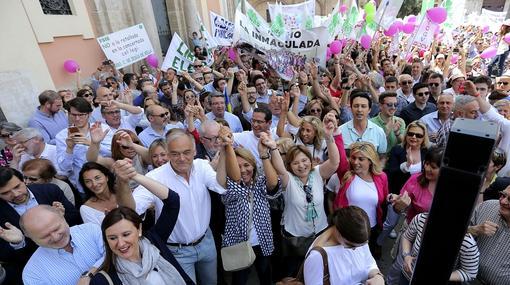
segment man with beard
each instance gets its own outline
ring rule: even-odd
[[[233,112],[240,120],[244,130],[250,130],[251,126],[250,121],[243,116],[243,112],[248,113],[252,109],[258,108],[258,103],[256,102],[257,96],[256,88],[251,85],[247,85],[243,82],[241,82],[238,87],[239,96],[241,101],[241,104],[235,108]]]
[[[19,230],[20,224],[20,217],[30,209],[39,205],[53,205],[59,209],[59,213],[66,219],[69,224],[73,225],[81,223],[81,219],[79,213],[65,197],[63,193],[58,186],[51,184],[32,184],[28,187],[23,181],[23,176],[19,171],[5,167],[0,167],[0,260],[5,266],[7,273],[7,284],[21,284],[21,272],[23,267],[37,247],[32,240],[24,238]],[[37,217],[33,221],[41,221],[41,217]]]
[[[29,121],[27,126],[40,130],[40,131],[44,138],[45,142],[54,145],[56,144],[55,138],[58,132],[68,127],[68,117],[62,109],[63,103],[61,98],[54,90],[45,90],[38,97],[40,104],[35,113]]]

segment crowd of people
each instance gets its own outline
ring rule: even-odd
[[[510,48],[502,38],[510,29],[509,21],[493,37],[472,26],[459,27],[454,37],[455,48],[435,40],[429,51],[412,51],[408,60],[388,53],[389,39],[382,36],[367,51],[354,42],[320,66],[313,60],[293,67],[294,79],[285,82],[258,56],[240,47],[232,60],[226,50],[214,52],[214,64],[205,66],[206,50],[194,35],[196,59],[189,72],[163,71],[142,65],[139,73],[121,72],[106,60],[90,78],[90,84],[79,84],[78,90],[42,91],[38,96],[39,105],[25,127],[11,122],[0,122],[0,136],[4,146],[0,154],[0,274],[6,284],[247,284],[253,266],[260,284],[273,284],[287,277],[296,277],[306,284],[332,284],[409,284],[435,192],[449,189],[436,189],[442,157],[454,119],[463,118],[496,122],[501,130],[470,224],[449,281],[501,285],[510,283],[510,163],[506,163],[510,150],[510,70],[505,60]],[[392,252],[393,265],[384,272],[378,268],[382,246],[390,238],[396,238]],[[498,55],[489,63],[478,56],[493,40],[499,44]]]

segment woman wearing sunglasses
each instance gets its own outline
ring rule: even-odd
[[[13,159],[13,155],[12,151],[17,144],[17,142],[13,137],[15,133],[23,129],[14,123],[10,122],[0,122],[0,138],[4,144],[4,148],[0,150],[0,166],[6,166],[8,167],[10,163]]]
[[[327,254],[330,284],[384,284],[384,279],[379,269],[375,260],[371,254],[367,243],[371,232],[370,223],[368,216],[364,210],[356,206],[349,206],[336,210],[330,217],[331,225],[327,230],[318,237],[313,246],[319,246],[323,248]],[[323,284],[323,259],[319,252],[314,250],[309,253],[304,264],[304,278],[305,284]]]
[[[302,145],[293,146],[287,151],[285,164],[281,157],[276,144],[266,133],[261,134],[260,139],[263,145],[269,148],[269,154],[261,154],[261,160],[270,159],[282,182],[283,196],[285,203],[282,226],[283,243],[282,245],[287,268],[287,276],[294,275],[302,262],[307,249],[315,237],[327,227],[327,221],[324,206],[324,179],[328,179],[335,173],[340,161],[339,151],[332,134],[337,127],[335,116],[331,113],[325,116],[323,123],[328,152],[328,159],[319,165],[313,167],[313,160],[312,156],[306,147]]]
[[[85,99],[92,107],[94,107],[93,104],[94,95],[92,91],[86,88],[85,88],[78,90],[76,97],[81,97]],[[63,97],[63,103],[66,104],[67,102]]]
[[[423,159],[430,145],[428,138],[427,129],[425,125],[418,121],[414,121],[407,126],[402,144],[397,145],[392,148],[389,155],[388,166],[385,170],[388,176],[388,180],[390,193],[395,194],[396,200],[403,186],[412,174],[421,173]],[[380,246],[384,241],[393,229],[398,221],[399,216],[395,211],[391,205],[389,205],[386,220],[384,223],[383,230],[379,236],[377,241]],[[393,239],[397,235],[393,233]]]
[[[110,169],[115,161],[127,158],[131,160],[138,173],[145,174],[148,172],[148,166],[152,164],[152,160],[149,154],[148,149],[143,146],[136,134],[129,130],[123,129],[118,131],[113,135],[111,145],[112,153],[112,157],[104,157],[99,155],[99,147],[101,142],[109,131],[103,131],[100,126],[93,125],[90,129],[91,143],[87,151],[87,160],[90,161],[96,162]],[[135,181],[130,181],[130,186],[133,190],[138,185]]]

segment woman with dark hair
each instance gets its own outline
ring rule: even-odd
[[[10,122],[0,122],[0,138],[3,142],[5,144],[4,148],[0,150],[0,166],[6,166],[8,167],[10,163],[13,159],[13,155],[12,151],[17,144],[17,142],[14,138],[14,134],[23,129],[14,123]]]
[[[80,215],[85,223],[94,223],[100,225],[105,216],[105,213],[117,208],[117,200],[115,194],[115,177],[112,172],[102,165],[95,162],[86,162],[83,166],[79,174],[79,182],[83,189],[86,196],[85,202],[80,208]]]
[[[93,102],[94,96],[93,92],[88,89],[87,89],[83,88],[85,89],[80,89],[77,93],[76,97],[81,97],[88,101],[92,107],[93,106]],[[63,100],[63,103],[65,104],[68,102]]]
[[[384,284],[384,279],[376,263],[369,250],[368,243],[371,229],[369,219],[365,211],[357,206],[348,206],[335,211],[330,218],[330,222],[331,226],[323,233],[319,236],[312,246],[318,246],[323,247],[327,254],[330,284]],[[310,251],[310,252],[304,263],[304,278],[305,284],[322,284],[324,271],[322,256],[316,251]]]
[[[178,194],[158,182],[136,172],[128,160],[116,161],[114,167],[118,180],[118,200],[128,207],[122,206],[109,212],[104,219],[101,225],[103,239],[105,247],[105,258],[103,263],[90,281],[90,285],[105,285],[112,284],[116,285],[157,284],[173,284],[177,285],[188,284],[194,284],[181,267],[168,248],[166,243],[176,223],[180,207]],[[134,211],[135,205],[128,183],[130,179],[134,180],[163,201],[163,206],[161,214],[155,225],[149,231],[142,231],[142,221],[138,214]]]

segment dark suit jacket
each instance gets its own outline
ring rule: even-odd
[[[65,209],[65,218],[70,227],[82,223],[80,215],[76,208],[66,199],[61,189],[57,186],[53,184],[33,184],[28,186],[28,188],[33,194],[38,204],[52,205],[53,202],[61,202]],[[15,251],[7,242],[0,238],[0,261],[10,263],[21,267],[22,269],[30,257],[37,248],[37,245],[29,239],[25,237],[26,246],[23,248]],[[7,221],[19,229],[19,222],[20,216],[13,207],[3,200],[0,200],[0,223],[3,227]]]
[[[497,177],[495,181],[485,190],[483,199],[484,201],[489,200],[498,200],[499,196],[498,192],[502,191],[510,185],[510,177]]]

